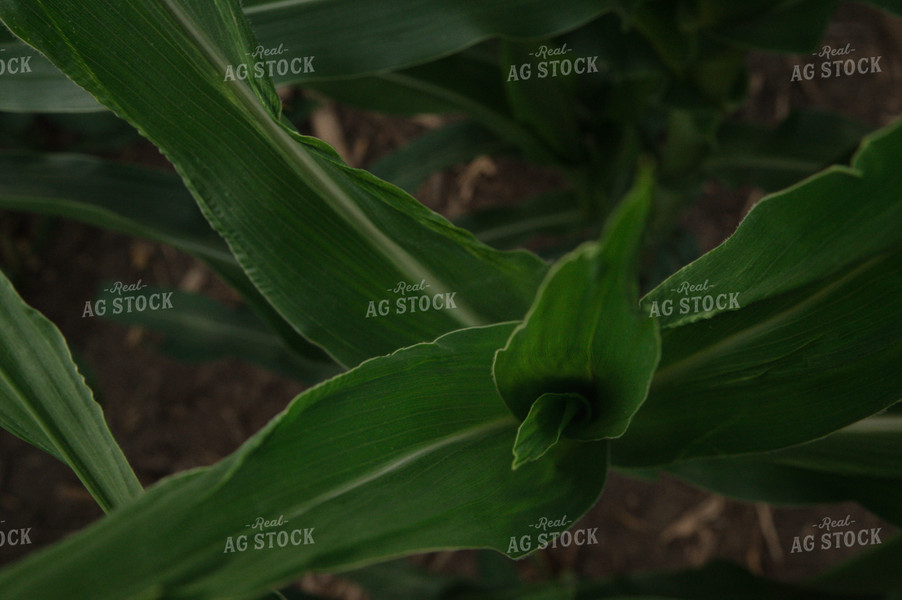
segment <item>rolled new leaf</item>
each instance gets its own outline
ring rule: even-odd
[[[549,449],[558,443],[565,428],[580,412],[587,414],[589,407],[588,402],[582,395],[573,393],[560,394],[546,393],[536,400],[519,429],[514,445],[514,461],[512,466],[515,470],[523,463],[539,459],[546,454]]]
[[[20,298],[4,275],[0,271],[0,425],[21,439],[45,451],[70,466],[101,507],[107,511],[139,495],[143,489],[109,430],[100,408],[73,362],[64,338],[54,325]]]
[[[656,322],[639,313],[637,284],[634,265],[653,198],[654,180],[650,168],[639,172],[635,186],[612,217],[600,243],[584,245],[555,265],[542,285],[536,300],[523,323],[518,326],[505,347],[497,352],[493,369],[496,385],[509,408],[522,422],[514,452],[514,467],[538,457],[562,436],[584,440],[621,437],[644,400],[660,356],[660,341]]]

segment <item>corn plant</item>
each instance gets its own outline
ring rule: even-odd
[[[902,123],[866,135],[847,164],[863,128],[834,115],[795,115],[772,131],[750,130],[726,120],[745,94],[744,47],[811,51],[838,2],[646,2],[495,0],[478,4],[309,2],[163,0],[137,3],[0,0],[0,17],[11,33],[2,48],[32,57],[33,78],[0,78],[4,110],[113,111],[158,147],[179,173],[174,176],[81,156],[4,153],[0,159],[2,207],[69,217],[172,245],[199,258],[242,295],[253,313],[243,324],[275,341],[269,363],[315,384],[233,454],[213,466],[183,472],[142,490],[54,325],[24,303],[4,276],[0,283],[0,425],[69,465],[108,515],[83,531],[0,572],[0,596],[12,598],[255,598],[307,571],[339,572],[434,548],[488,548],[519,559],[535,549],[510,546],[511,535],[546,515],[582,515],[599,499],[609,468],[640,474],[668,472],[713,491],[755,501],[803,504],[853,500],[889,522],[902,526],[902,425],[897,404],[902,394],[902,236]],[[900,593],[898,537],[797,589],[714,567],[677,578],[554,584],[534,589],[467,589],[484,597],[704,597],[704,582],[729,580],[755,598]],[[301,134],[285,116],[274,83],[299,83],[348,102],[399,113],[462,112],[468,116],[412,143],[368,172],[350,167],[324,142]],[[431,170],[486,151],[512,153],[558,171],[566,182],[561,194],[533,199],[511,212],[506,234],[491,226],[499,214],[480,213],[461,220],[486,241],[426,208],[388,178],[411,189]],[[753,180],[774,193],[758,203],[728,240],[641,295],[642,284],[656,279],[648,258],[668,247],[676,215],[711,176],[732,182]],[[598,49],[598,80],[527,79],[519,66],[541,45]],[[296,72],[249,74],[248,57],[283,44],[305,50]],[[249,551],[234,543],[257,518],[290,522],[290,545],[270,536]],[[516,246],[527,233],[556,236],[544,258]],[[830,126],[811,147],[780,141]],[[234,319],[200,303],[195,318]],[[710,283],[717,292],[691,297],[680,292]],[[897,13],[895,2],[871,3]]]

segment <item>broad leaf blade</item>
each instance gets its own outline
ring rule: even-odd
[[[89,94],[70,80],[43,56],[17,39],[0,24],[0,56],[7,58],[18,57],[27,58],[28,72],[13,74],[6,70],[0,76],[0,110],[11,112],[86,112],[103,111],[104,107]]]
[[[898,201],[902,180],[902,171],[896,167],[902,159],[902,121],[866,137],[850,168],[835,166],[793,187],[765,198],[744,219],[735,233],[721,245],[671,276],[641,301],[647,315],[668,299],[676,305],[681,298],[674,292],[684,284],[701,285],[707,280],[719,292],[739,293],[739,302],[744,307],[823,279],[839,271],[902,243],[902,202]],[[661,314],[662,325],[673,326],[707,318],[732,309],[728,306],[697,311],[676,306],[671,315]]]
[[[517,328],[505,348],[497,353],[493,370],[499,391],[513,413],[524,422],[523,427],[530,431],[541,424],[545,440],[558,439],[558,429],[563,428],[566,436],[577,439],[615,438],[622,435],[644,400],[660,354],[660,341],[656,323],[638,312],[636,306],[638,294],[634,265],[653,198],[654,182],[650,169],[642,169],[634,188],[611,219],[600,244],[588,244],[565,258],[552,268],[524,322]],[[565,422],[553,422],[546,417],[556,410],[547,407],[534,408],[535,402],[571,404],[572,396],[579,396],[584,404],[576,414],[562,405],[555,412]]]
[[[244,297],[248,304],[302,361],[319,364],[327,370],[332,362],[321,350],[304,339],[274,310],[253,285],[233,256],[224,240],[211,229],[188,191],[176,175],[150,169],[113,163],[86,156],[62,154],[39,155],[12,152],[0,154],[0,207],[72,219],[95,226],[168,244],[201,260]]]
[[[511,78],[509,73],[505,78],[506,83],[504,88],[510,111],[517,122],[528,128],[553,154],[559,162],[579,164],[585,159],[580,155],[582,147],[580,125],[577,120],[576,101],[576,80],[567,77],[559,78],[553,77],[543,78],[539,72],[537,78],[524,80]],[[519,65],[528,64],[535,69],[537,63],[547,67],[545,63],[540,62],[533,56],[539,42],[515,43],[503,42],[501,53],[501,63],[515,69]],[[593,51],[591,46],[579,46],[569,49],[583,55]]]
[[[896,367],[902,359],[902,252],[896,249],[795,291],[704,321],[665,330],[662,335],[663,355],[647,400],[628,431],[613,448],[614,464],[641,466],[664,464],[680,459],[768,451],[816,439],[884,409],[902,398],[902,372]]]
[[[496,393],[488,366],[496,349],[509,337],[513,324],[465,330],[370,361],[299,396],[289,408],[230,457],[211,468],[198,470],[160,483],[121,511],[45,552],[39,553],[0,575],[0,593],[5,597],[85,597],[122,600],[143,597],[248,597],[310,569],[335,570],[415,551],[460,547],[485,547],[507,551],[511,536],[529,534],[529,524],[548,514],[580,515],[598,498],[605,475],[605,443],[559,443],[544,459],[511,472],[509,452],[518,425]],[[247,551],[225,552],[228,538],[250,533],[246,526],[259,516],[277,520],[283,514],[288,529],[313,528],[314,544],[254,549],[252,536]]]
[[[283,42],[290,47],[304,48],[304,52],[320,57],[316,74],[292,79],[326,79],[384,72],[418,64],[457,52],[484,40],[494,37],[529,39],[552,36],[575,28],[604,13],[614,10],[620,3],[612,0],[572,0],[564,5],[553,6],[541,0],[495,0],[488,2],[448,4],[433,0],[374,0],[363,5],[353,0],[317,0],[310,2],[283,2],[276,0],[253,0],[245,3],[245,11],[263,43]]]
[[[902,174],[895,166],[902,157],[902,125],[896,124],[869,136],[850,169],[836,167],[759,203],[729,240],[671,277],[644,299],[644,309],[654,316],[670,301],[673,314],[663,316],[672,326],[663,332],[663,355],[648,398],[627,434],[612,449],[615,464],[638,466],[664,464],[680,459],[773,450],[821,437],[890,406],[902,398],[902,374],[896,367],[902,358],[902,204],[897,201]],[[715,296],[724,300],[720,309],[694,313],[693,303],[715,305]],[[728,294],[741,302],[741,311],[728,309]],[[710,286],[712,291],[690,291],[684,286]]]
[[[381,159],[368,168],[374,175],[399,187],[412,194],[416,192],[422,183],[433,173],[463,162],[467,162],[485,154],[494,154],[507,149],[507,145],[483,127],[469,121],[453,123],[423,134],[399,150]]]
[[[410,115],[422,113],[462,113],[506,142],[525,150],[533,156],[548,158],[553,157],[538,135],[516,120],[510,109],[503,84],[504,75],[499,65],[482,57],[464,53],[407,69],[350,79],[312,83],[314,89],[340,101],[370,110]]]
[[[121,307],[119,311],[114,310],[114,297],[104,294],[98,296],[106,301],[107,310],[103,318],[130,325],[139,326],[165,335],[161,349],[180,360],[191,361],[205,361],[233,358],[257,364],[305,382],[318,382],[338,374],[341,370],[337,364],[307,358],[294,352],[251,311],[244,307],[233,310],[203,295],[182,291],[147,287],[142,294],[166,294],[169,305],[166,309],[129,312]],[[109,283],[102,287],[109,290]]]
[[[532,238],[539,236],[548,236],[556,239],[565,236],[573,240],[580,239],[580,235],[587,227],[587,220],[575,194],[571,190],[543,194],[510,207],[493,207],[475,211],[460,218],[455,222],[460,226],[473,232],[478,239],[499,248],[511,248],[523,245]]]
[[[21,152],[1,152],[0,157],[0,208],[16,210],[74,219],[96,226],[173,245],[210,263],[231,263],[237,266],[226,245],[205,221],[185,186],[175,174],[147,168],[120,164],[84,155],[68,154],[37,154]]]
[[[18,437],[49,453],[70,466],[102,508],[108,511],[138,496],[142,490],[141,486],[104,421],[102,412],[75,366],[62,336],[53,324],[23,302],[4,275],[0,272],[0,425]]]
[[[730,122],[720,131],[717,150],[706,160],[703,168],[713,176],[731,185],[754,185],[769,193],[787,187],[840,161],[846,162],[868,130],[865,126],[838,115],[816,111],[795,112],[773,130],[742,122]]]
[[[564,6],[552,6],[538,0],[509,0],[455,4],[451,6],[439,1],[424,2],[416,0],[375,0],[362,4],[353,0],[319,0],[312,2],[284,2],[280,0],[256,0],[244,3],[244,12],[250,20],[262,46],[268,50],[282,48],[290,58],[312,56],[313,72],[276,74],[278,83],[301,82],[366,75],[401,69],[449,55],[486,39],[499,36],[525,38],[548,37],[577,27],[598,15],[612,10],[618,4],[610,0],[575,0]],[[31,61],[32,75],[0,75],[0,110],[34,112],[60,112],[104,110],[99,103],[68,79],[50,63],[8,36],[0,35],[0,47],[7,48],[11,56],[22,52],[36,56]]]
[[[57,0],[39,6],[11,1],[0,5],[0,14],[11,28],[42,50],[72,78],[142,130],[176,165],[207,217],[225,239],[257,288],[298,331],[347,365],[469,325],[521,318],[546,267],[535,257],[524,252],[502,253],[491,250],[398,190],[363,172],[347,168],[323,143],[299,136],[278,119],[275,92],[270,80],[223,81],[228,63],[252,49],[241,13],[223,0],[201,4],[171,0],[159,3],[79,7]],[[429,312],[422,302],[402,313],[391,290],[401,282],[428,285]],[[395,312],[384,317],[368,310],[384,299]],[[136,69],[145,76],[132,77]]]
[[[856,501],[876,514],[902,526],[902,417],[872,417],[813,442],[773,452],[737,457],[703,459],[678,463],[667,470],[707,489],[743,499],[781,504],[805,504]]]

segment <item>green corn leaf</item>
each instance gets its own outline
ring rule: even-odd
[[[902,126],[897,124],[868,137],[850,168],[836,167],[759,203],[729,240],[671,277],[642,301],[648,316],[660,316],[672,325],[662,332],[662,358],[647,400],[627,433],[612,448],[614,464],[645,467],[698,457],[769,451],[816,439],[887,408],[902,398],[902,373],[896,367],[902,357],[902,207],[897,198],[902,179],[897,163],[902,157]]]
[[[463,53],[422,65],[398,71],[349,79],[311,83],[312,88],[333,98],[366,109],[408,115],[424,113],[462,113],[509,144],[513,144],[533,156],[548,159],[553,157],[537,134],[518,122],[511,113],[504,87],[504,75],[498,64],[476,55]]]
[[[278,0],[250,0],[244,3],[246,13],[263,43],[282,41],[289,47],[303,47],[306,52],[321,57],[316,77],[308,75],[304,79],[345,77],[355,75],[379,73],[422,63],[457,52],[484,40],[495,37],[526,39],[552,36],[575,28],[604,13],[614,10],[621,3],[614,0],[571,0],[563,5],[553,6],[541,0],[493,0],[484,2],[447,4],[436,0],[374,0],[363,5],[353,0],[315,0],[311,2],[285,2]]]
[[[341,575],[361,584],[374,600],[405,600],[412,598],[427,600],[517,600],[525,598],[537,600],[720,600],[762,600],[876,600],[876,598],[857,594],[834,593],[830,590],[813,589],[803,584],[775,582],[752,574],[739,566],[724,562],[715,561],[703,567],[671,572],[629,574],[605,578],[597,581],[566,576],[554,581],[535,583],[486,581],[485,577],[475,580],[430,574],[415,569],[408,564],[390,563]]]
[[[587,227],[584,211],[580,209],[577,195],[571,191],[565,190],[540,195],[511,207],[494,207],[478,210],[457,219],[456,224],[474,233],[477,238],[486,243],[502,249],[520,246],[535,236],[568,236],[575,240],[580,240],[579,234]]]
[[[320,141],[298,135],[279,119],[279,100],[270,80],[224,81],[228,66],[241,61],[254,45],[248,26],[233,4],[224,0],[201,3],[176,1],[80,6],[57,0],[38,5],[11,0],[0,5],[0,17],[15,31],[44,52],[71,77],[136,126],[165,152],[187,183],[206,216],[225,239],[254,284],[288,322],[345,366],[466,326],[521,318],[546,268],[536,257],[524,252],[501,253],[484,246],[402,192],[364,172],[347,167]],[[408,298],[405,286],[419,286],[424,294]]]
[[[631,21],[637,29],[645,36],[649,43],[653,47],[663,63],[671,70],[675,72],[682,72],[689,60],[698,54],[698,40],[696,35],[689,35],[679,27],[679,14],[685,11],[680,4],[665,2],[646,2],[641,4],[632,16]]]
[[[560,78],[552,77],[541,78],[536,63],[540,63],[539,59],[533,56],[538,47],[555,45],[549,43],[541,44],[535,41],[518,43],[502,43],[501,64],[513,66],[527,64],[536,69],[536,76],[527,80],[511,79],[509,73],[505,78],[505,91],[511,113],[517,121],[525,126],[551,150],[559,162],[579,163],[582,158],[579,154],[582,135],[575,110],[576,82],[573,78],[565,77]],[[581,55],[590,53],[593,47],[579,46],[570,49]]]
[[[398,150],[374,163],[368,168],[374,175],[413,194],[430,175],[446,168],[472,160],[482,155],[499,153],[508,150],[508,146],[483,127],[469,121],[462,121],[453,123],[425,133]]]
[[[248,304],[302,361],[320,364],[327,369],[332,362],[321,350],[304,339],[278,314],[253,285],[233,256],[224,240],[211,229],[188,191],[176,175],[144,168],[118,164],[86,156],[74,155],[0,152],[0,208],[74,219],[95,226],[168,244],[201,260],[244,297]]]
[[[646,401],[627,432],[612,448],[615,465],[644,466],[665,464],[675,460],[768,451],[816,439],[880,411],[902,398],[902,373],[896,367],[902,359],[902,253],[897,248],[792,292],[706,320],[662,331],[662,358]]]
[[[880,416],[867,419],[815,441],[774,452],[727,458],[714,458],[678,463],[669,467],[669,471],[704,488],[742,499],[780,504],[804,504],[855,501],[881,517],[902,526],[902,416]]]
[[[141,493],[141,486],[104,421],[102,412],[73,362],[63,337],[53,324],[23,302],[4,275],[0,271],[0,425],[21,439],[45,451],[70,466],[101,507],[107,511],[126,503]]]
[[[716,14],[717,23],[707,32],[718,39],[741,46],[781,52],[796,53],[812,52],[819,43],[840,0],[755,0],[738,3],[727,0],[701,0],[702,20],[713,20],[711,15]]]
[[[104,107],[89,94],[70,80],[49,61],[33,49],[24,44],[9,32],[6,27],[0,25],[0,54],[4,59],[13,58],[20,58],[27,67],[27,72],[10,73],[7,69],[0,76],[0,110],[12,112],[90,112],[103,111]]]
[[[898,191],[902,186],[902,171],[896,167],[902,159],[902,125],[900,121],[867,137],[849,167],[835,166],[786,190],[774,194],[759,202],[727,241],[671,276],[642,300],[643,311],[659,317],[665,327],[680,325],[734,310],[737,302],[743,307],[802,287],[826,278],[902,243],[902,203],[898,202]],[[702,304],[685,309],[678,304],[684,298],[706,294],[690,294],[688,289],[680,290],[683,285],[704,286],[707,281],[714,295],[725,292],[738,295],[735,302],[725,301],[709,310]],[[663,303],[669,300],[674,304],[671,314],[665,314]]]
[[[539,457],[564,434],[576,439],[616,438],[624,433],[632,417],[644,400],[660,354],[660,341],[656,323],[639,314],[636,308],[638,294],[633,265],[641,243],[654,192],[654,179],[650,169],[642,169],[632,192],[625,198],[621,207],[612,217],[600,243],[585,245],[555,265],[542,285],[536,301],[522,324],[518,326],[505,348],[497,353],[493,369],[499,391],[513,413],[523,421],[514,451],[514,467]]]
[[[256,0],[244,3],[244,12],[250,20],[262,46],[267,50],[283,50],[285,54],[271,57],[313,57],[311,71],[299,74],[273,72],[279,83],[352,77],[401,69],[449,55],[486,39],[499,36],[526,38],[546,37],[575,28],[598,15],[611,10],[617,3],[610,0],[575,0],[564,6],[552,6],[539,0],[506,0],[457,4],[452,7],[438,1],[392,0],[374,0],[363,5],[353,0],[294,2],[278,0]],[[0,74],[0,110],[31,112],[80,112],[104,110],[99,103],[68,79],[48,61],[0,28],[0,46],[7,56],[31,55],[29,74]],[[410,17],[416,18],[416,24],[411,26]]]
[[[429,63],[391,72],[330,81],[316,82],[309,87],[343,102],[369,110],[405,115],[428,113],[439,114],[465,112],[485,126],[491,121],[509,121],[503,85],[502,72],[498,64],[466,52],[439,59]]]
[[[177,175],[147,168],[115,163],[88,156],[69,154],[2,152],[0,156],[0,208],[75,219],[88,224],[168,244],[194,255],[212,265],[237,264],[223,241],[210,227],[197,207],[188,191]]]
[[[98,297],[106,301],[106,313],[101,318],[130,325],[143,327],[166,336],[160,348],[181,361],[205,361],[234,358],[251,362],[307,383],[314,383],[338,374],[341,369],[335,363],[312,360],[294,352],[251,311],[244,307],[233,310],[203,295],[182,291],[148,287],[142,290],[143,295],[162,294],[166,296],[169,306],[163,310],[129,311],[121,304],[117,313],[114,309],[115,296],[102,293]],[[108,282],[101,289],[111,288]]]
[[[419,2],[406,13],[392,0],[370,1],[363,10],[358,3],[350,10],[347,5],[354,0],[305,2],[262,1],[245,4],[245,10],[264,49],[283,49],[287,56],[313,56],[313,72],[274,74],[277,83],[329,81],[395,71],[441,58],[492,37],[539,39],[575,29],[601,14],[626,10],[618,2],[582,0],[552,7],[532,0],[528,6],[517,0],[461,4],[450,8],[438,2]],[[737,45],[792,52],[810,52],[820,39],[837,3],[812,0],[802,3],[777,0],[738,3],[721,0],[699,1],[698,20],[712,36]],[[103,106],[62,74],[53,64],[0,28],[0,46],[7,56],[30,56],[29,74],[0,74],[0,110],[23,112],[84,112],[104,110]],[[902,14],[898,0],[870,0],[866,3],[896,14]],[[404,26],[397,14],[416,15],[418,27]],[[663,28],[658,37],[672,37],[672,33]]]
[[[793,113],[774,130],[743,122],[729,122],[720,133],[717,150],[704,162],[703,169],[712,176],[733,185],[754,185],[768,192],[780,190],[816,173],[832,164],[847,161],[868,129],[861,124],[834,114],[810,110]]]
[[[510,549],[511,537],[527,535],[540,517],[580,516],[599,496],[606,472],[606,442],[581,443],[562,441],[541,460],[511,471],[509,453],[518,425],[496,392],[489,367],[494,353],[511,334],[513,323],[459,331],[365,363],[300,395],[283,413],[228,458],[214,466],[165,480],[119,511],[48,550],[34,554],[0,575],[0,596],[11,598],[89,597],[94,600],[173,597],[250,598],[308,570],[331,571],[425,549],[487,547],[519,557],[526,552]],[[313,543],[254,549],[256,531],[245,527],[259,518],[287,521],[286,530],[310,528]],[[229,538],[250,534],[247,551],[229,551]]]
[[[564,430],[579,413],[587,413],[590,409],[588,402],[582,395],[574,393],[545,393],[533,403],[517,434],[513,449],[514,457],[512,468],[517,469],[523,464],[540,458],[559,442]]]

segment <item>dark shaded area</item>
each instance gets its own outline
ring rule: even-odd
[[[180,470],[211,464],[227,455],[287,405],[305,386],[236,360],[197,365],[178,362],[155,349],[159,337],[150,332],[83,316],[84,303],[93,299],[101,281],[143,282],[201,292],[232,306],[239,298],[197,261],[169,248],[74,223],[0,212],[0,262],[25,300],[59,326],[105,413],[111,429],[145,486]],[[854,504],[792,509],[736,502],[695,489],[670,477],[648,482],[612,473],[603,498],[573,529],[597,529],[598,544],[544,550],[515,565],[523,580],[538,581],[568,573],[590,578],[632,571],[696,567],[717,559],[730,560],[756,573],[793,581],[817,573],[859,552],[859,548],[791,553],[793,538],[813,533],[812,523],[851,516],[858,527],[882,527],[885,540],[893,529]],[[876,128],[902,112],[902,24],[861,6],[841,8],[823,43],[855,46],[859,56],[882,55],[883,73],[835,79],[790,82],[794,65],[813,58],[754,54],[749,57],[751,100],[739,117],[773,124],[798,107],[826,108],[857,118]],[[78,530],[102,515],[71,471],[51,458],[0,430],[0,527],[30,528],[31,546],[0,546],[0,564],[6,564]],[[558,176],[516,160],[483,157],[431,176],[416,197],[451,219],[485,206],[506,206],[561,185]],[[314,114],[307,131],[333,144],[353,166],[365,166],[424,131],[447,122],[431,116],[410,120],[360,112],[328,103]],[[4,126],[29,147],[42,150],[93,152],[110,159],[170,168],[155,149],[106,117],[97,117],[106,143],[98,143],[96,134],[74,131],[65,125],[73,119],[27,118],[8,118]],[[731,190],[711,183],[698,203],[684,213],[681,226],[694,237],[699,251],[707,251],[727,237],[762,194],[756,189]],[[476,576],[480,552],[426,554],[413,560],[431,571]],[[330,576],[307,576],[303,589],[348,598],[362,598],[360,590]],[[286,102],[304,102],[304,97],[286,94]]]

